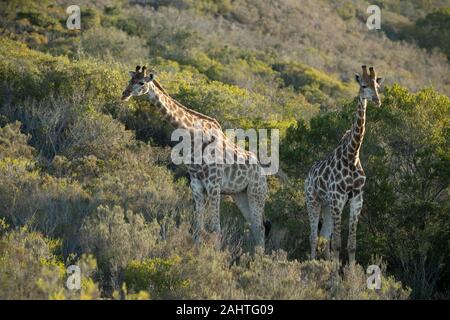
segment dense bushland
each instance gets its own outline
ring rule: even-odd
[[[449,62],[436,48],[426,52],[415,45],[394,40],[402,37],[430,49],[436,47],[447,53],[437,31],[427,44],[420,37],[429,28],[438,28],[429,17],[435,8],[416,0],[415,10],[397,6],[395,1],[384,2],[387,29],[373,34],[363,29],[365,2],[347,1],[344,7],[332,1],[282,1],[275,7],[264,1],[152,1],[154,9],[121,1],[82,1],[82,32],[65,29],[66,1],[15,1],[1,2],[0,36],[0,297],[7,299],[95,299],[99,298],[132,299],[213,298],[314,299],[392,299],[448,297],[450,269],[449,134],[450,104]],[[232,201],[226,197],[222,200],[222,250],[215,250],[217,238],[207,238],[202,246],[194,246],[190,230],[194,209],[185,170],[169,162],[170,129],[144,97],[124,103],[119,98],[128,80],[127,71],[137,63],[150,65],[170,94],[189,107],[217,118],[224,127],[280,128],[282,166],[289,175],[288,185],[270,178],[270,195],[265,212],[273,224],[266,251],[251,254],[248,247],[249,229]],[[308,261],[309,231],[303,196],[303,180],[312,163],[331,151],[354,120],[356,86],[352,83],[353,72],[362,62],[374,64],[388,80],[382,107],[369,106],[366,138],[360,155],[368,178],[357,242],[357,265],[338,271],[335,265],[324,261]],[[367,290],[365,267],[374,263],[383,266],[382,290]],[[65,286],[66,268],[71,263],[82,267],[82,291],[70,291]]]

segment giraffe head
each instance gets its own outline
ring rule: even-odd
[[[364,64],[362,67],[362,76],[356,72],[355,77],[360,87],[359,95],[361,99],[365,99],[369,100],[373,102],[380,107],[381,103],[379,96],[378,91],[385,78],[378,78],[373,67],[369,67],[369,73],[367,72],[367,68]]]
[[[147,75],[147,69],[144,65],[143,67],[137,66],[135,71],[131,71],[129,72],[131,79],[125,90],[123,91],[122,96],[122,100],[127,101],[133,96],[138,96],[143,95],[149,92],[150,88],[150,84],[153,80],[153,74]]]

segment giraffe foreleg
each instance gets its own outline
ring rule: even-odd
[[[201,240],[201,234],[204,230],[204,214],[206,206],[207,201],[202,182],[198,179],[193,178],[190,183],[191,189],[192,189],[195,207],[194,228],[194,238],[196,243],[199,243]]]
[[[248,187],[247,193],[248,201],[251,215],[250,216],[250,220],[251,230],[254,240],[255,248],[260,247],[263,251],[265,248],[265,229],[263,219],[265,203],[267,196],[267,187],[264,180],[264,182],[256,183]]]
[[[339,262],[339,257],[341,246],[341,221],[342,211],[347,199],[345,196],[339,196],[335,196],[331,203],[330,208],[332,218],[333,222],[333,227],[331,239],[332,258],[336,261]]]
[[[213,232],[220,236],[221,229],[220,216],[220,186],[219,184],[215,184],[213,185],[208,187],[208,194],[209,206],[211,218],[211,224],[210,222],[212,232]]]
[[[350,200],[350,207],[349,226],[349,230],[348,243],[347,247],[349,256],[349,263],[351,264],[355,262],[356,244],[356,234],[358,219],[362,208],[363,202],[363,196],[361,191],[357,195],[353,196]]]
[[[251,225],[251,220],[252,222],[251,216],[251,212],[249,204],[248,197],[246,192],[238,192],[240,193],[232,194],[232,197],[236,205],[241,212],[245,219],[248,224]],[[252,230],[252,237],[254,236]]]

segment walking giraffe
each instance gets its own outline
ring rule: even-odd
[[[147,94],[151,103],[157,107],[159,111],[171,125],[175,129],[187,129],[191,136],[195,136],[198,129],[210,138],[202,146],[202,150],[216,141],[223,143],[225,153],[232,156],[236,160],[234,164],[222,163],[214,163],[186,164],[190,178],[190,184],[193,194],[196,215],[194,233],[195,238],[198,242],[204,229],[204,215],[210,208],[212,231],[219,234],[221,229],[220,224],[220,194],[227,194],[232,196],[236,204],[250,225],[251,231],[255,245],[264,248],[265,240],[265,232],[269,232],[270,222],[263,220],[264,207],[268,192],[266,177],[262,172],[262,168],[254,153],[245,150],[226,138],[217,120],[188,108],[169,96],[152,74],[147,75],[146,67],[137,66],[135,71],[130,71],[131,80],[122,94],[122,100],[127,100],[131,97]]]
[[[366,177],[359,158],[359,154],[365,131],[366,111],[367,101],[371,99],[377,106],[381,106],[378,90],[384,80],[377,77],[373,67],[369,68],[371,74],[367,74],[367,66],[362,66],[362,76],[356,73],[356,80],[359,85],[359,92],[356,119],[351,129],[344,134],[339,144],[327,158],[314,164],[310,170],[305,182],[305,195],[311,231],[310,237],[311,253],[311,259],[315,259],[318,239],[318,228],[321,211],[323,221],[320,236],[326,240],[325,257],[330,260],[330,239],[333,258],[338,262],[341,244],[341,218],[343,209],[346,203],[350,203],[349,231],[348,244],[349,263],[355,262],[356,243],[356,233],[358,218],[362,208],[363,200],[363,189]]]

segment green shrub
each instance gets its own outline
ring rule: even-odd
[[[124,273],[124,280],[127,285],[127,288],[133,292],[148,291],[151,297],[163,299],[178,298],[177,293],[181,290],[189,285],[189,281],[181,278],[181,275],[177,273],[181,260],[180,256],[175,256],[169,259],[163,259],[159,258],[147,259],[141,262],[135,260],[130,262],[127,266]]]
[[[143,60],[148,56],[148,49],[141,39],[137,37],[129,36],[124,32],[112,27],[109,28],[97,27],[96,28],[92,28],[83,33],[81,42],[83,53],[102,60],[111,61],[118,61],[133,65],[135,61],[138,63]]]
[[[268,255],[257,254],[254,258],[247,255],[242,257],[238,265],[234,267],[238,283],[243,290],[245,299],[347,299],[407,299],[411,290],[402,288],[401,284],[390,277],[382,277],[382,288],[378,290],[371,290],[367,288],[367,276],[360,265],[355,265],[344,268],[344,272],[341,276],[335,263],[327,261],[313,261],[299,262],[295,260],[288,260],[285,252],[278,251]]]
[[[89,197],[81,188],[79,184],[71,182],[66,179],[57,179],[36,170],[32,161],[20,159],[3,158],[0,162],[0,181],[1,217],[5,217],[13,226],[29,225],[40,230],[49,236],[64,237],[65,252],[74,250],[77,246],[78,230],[82,220],[89,212]]]
[[[230,299],[242,297],[236,288],[236,284],[230,266],[231,262],[229,252],[217,250],[214,238],[205,238],[205,244],[199,246],[195,245],[188,229],[185,225],[176,230],[173,230],[154,252],[155,258],[130,262],[125,271],[126,286],[133,292],[137,292],[141,290],[147,290],[153,299]]]
[[[66,279],[66,270],[59,256],[54,255],[55,246],[56,242],[26,228],[21,228],[14,231],[7,231],[0,239],[0,299],[72,299],[98,299],[100,296],[99,291],[97,286],[90,276],[95,266],[95,261],[88,257],[83,257],[75,262],[80,268],[82,272],[82,277],[81,290],[73,291],[69,290],[65,285]]]
[[[155,222],[151,223],[147,223],[141,215],[128,211],[124,212],[122,208],[118,206],[111,207],[103,206],[99,206],[95,214],[87,218],[81,230],[81,241],[83,252],[92,253],[96,258],[98,262],[102,277],[107,275],[111,277],[111,284],[107,279],[103,278],[104,285],[112,285],[115,289],[119,289],[119,277],[121,272],[131,260],[141,260],[149,256],[160,237],[160,226]]]
[[[32,159],[34,155],[35,151],[28,143],[30,136],[25,135],[20,132],[21,122],[15,122],[14,123],[6,124],[4,127],[0,127],[0,158],[21,158]]]
[[[413,27],[406,27],[403,31],[404,36],[417,41],[420,46],[428,49],[439,48],[446,54],[448,59],[450,59],[450,46],[448,40],[450,36],[450,7],[438,9],[426,15],[424,18],[418,19]]]

